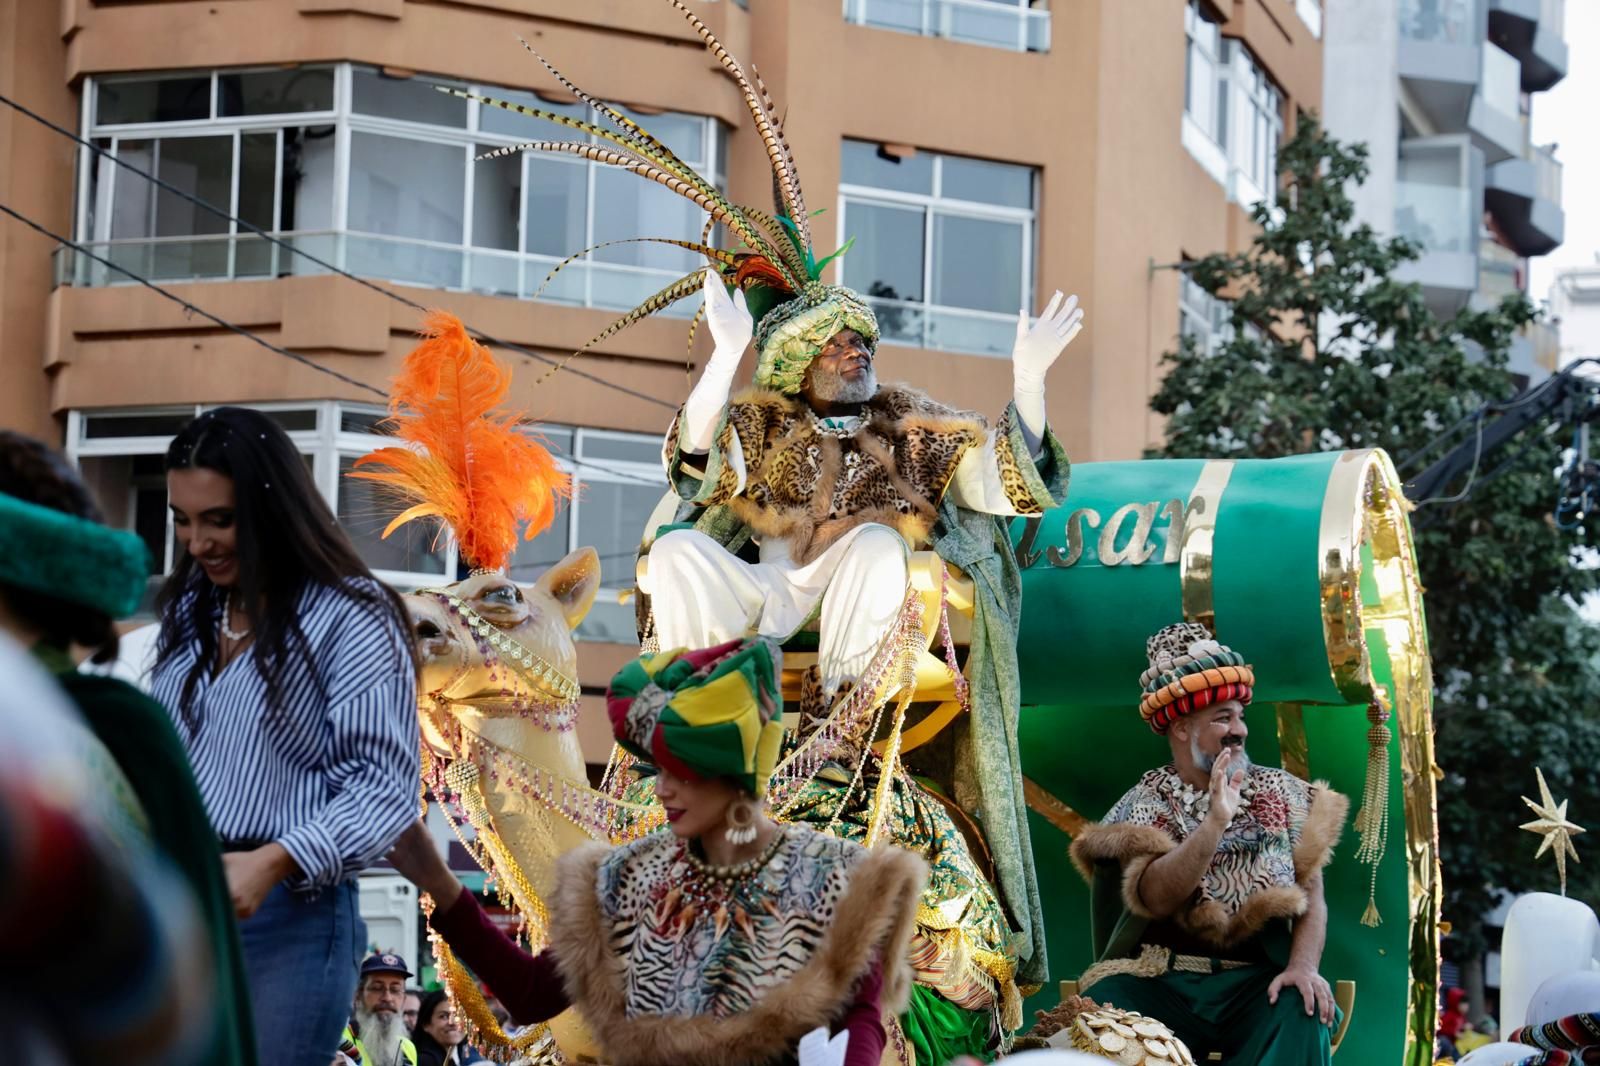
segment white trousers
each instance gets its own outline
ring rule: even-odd
[[[759,634],[783,641],[804,625],[820,603],[819,664],[824,690],[830,695],[862,673],[900,611],[908,583],[908,546],[896,530],[882,524],[864,524],[849,531],[812,562],[801,567],[789,558],[787,544],[774,538],[762,543],[760,563],[747,563],[698,530],[676,530],[663,535],[650,546],[648,570],[657,635],[661,649],[700,648]]]

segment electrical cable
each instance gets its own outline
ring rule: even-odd
[[[373,393],[387,401],[388,395],[383,389],[358,380],[317,362],[309,357],[274,344],[259,335],[208,312],[131,270],[91,251],[79,244],[55,233],[5,204],[0,202],[0,211],[41,234],[120,273],[182,307],[185,311],[203,318],[264,348],[359,389]]]
[[[343,277],[412,309],[426,313],[429,308],[372,281],[349,272],[226,211],[136,166],[0,93],[0,102],[47,128],[161,188],[255,235],[336,275]],[[480,342],[511,351],[559,370],[573,357],[561,360],[494,337],[463,323]],[[580,370],[568,369],[571,374],[626,395],[675,411],[676,404]]]

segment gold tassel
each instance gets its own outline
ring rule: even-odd
[[[460,1012],[468,1042],[482,1050],[493,1061],[505,1063],[530,1055],[536,1063],[561,1063],[563,1059],[553,1043],[548,1026],[540,1023],[514,1038],[504,1032],[475,981],[451,951],[444,938],[430,929],[428,934],[438,972],[452,1002]],[[435,905],[430,896],[423,894],[419,903],[424,915],[430,919]]]
[[[1376,687],[1366,716],[1371,724],[1367,735],[1369,746],[1367,773],[1361,807],[1356,818],[1356,827],[1360,840],[1356,855],[1357,861],[1370,866],[1369,900],[1360,920],[1364,926],[1378,927],[1382,920],[1376,902],[1376,887],[1379,869],[1386,850],[1389,824],[1388,809],[1389,775],[1389,746],[1392,734],[1386,724],[1390,717],[1390,704],[1386,691],[1381,687]]]
[[[916,599],[912,604],[909,623],[904,626],[898,651],[900,682],[890,733],[880,760],[879,779],[868,810],[867,830],[863,843],[868,849],[875,845],[880,836],[891,800],[892,785],[898,769],[900,742],[907,709],[915,694],[915,670],[920,648],[922,603]],[[864,744],[860,757],[863,763],[871,756]]]

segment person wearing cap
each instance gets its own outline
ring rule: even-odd
[[[1318,972],[1327,929],[1321,873],[1342,830],[1349,802],[1323,782],[1307,783],[1280,769],[1254,765],[1246,752],[1246,714],[1256,677],[1243,656],[1217,641],[1203,625],[1185,623],[1166,627],[1147,642],[1149,667],[1141,678],[1141,716],[1170,745],[1171,763],[1145,773],[1099,823],[1085,828],[1072,843],[1071,858],[1094,888],[1096,925],[1111,929],[1100,958],[1080,979],[1080,993],[1160,1019],[1197,1053],[1220,1051],[1224,1061],[1275,1064],[1329,1063],[1331,1034],[1339,1016],[1328,982]],[[1120,907],[1102,897],[1119,896]]]
[[[393,953],[376,952],[361,962],[352,1024],[346,1027],[341,1040],[341,1053],[364,1066],[417,1066],[417,1052],[401,1014],[407,994],[406,979],[412,976],[403,957]]]
[[[911,981],[908,947],[926,868],[914,854],[884,845],[871,850],[799,824],[778,825],[759,802],[777,762],[783,732],[778,686],[782,654],[771,640],[753,638],[699,651],[660,653],[629,664],[613,679],[606,698],[617,743],[656,768],[655,792],[666,812],[669,826],[623,846],[588,845],[562,857],[550,905],[549,946],[537,956],[522,951],[497,929],[448,869],[420,821],[403,835],[390,862],[436,901],[430,923],[454,955],[486,983],[520,1025],[539,1023],[575,1006],[612,1066],[753,1066],[791,1060],[802,1037],[819,1028],[848,1032],[845,1066],[878,1066],[887,1039],[883,1021],[905,1007]]]

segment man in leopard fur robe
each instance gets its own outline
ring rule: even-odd
[[[1020,698],[1014,647],[1021,592],[1004,519],[1037,514],[1064,501],[1069,470],[1066,453],[1045,422],[1043,374],[1082,327],[1077,301],[1056,293],[1036,323],[1020,314],[1013,358],[1014,400],[993,429],[977,414],[946,407],[907,385],[879,385],[873,366],[879,326],[868,304],[849,289],[817,283],[753,321],[741,292],[712,279],[706,287],[706,315],[716,346],[702,377],[667,434],[663,459],[681,501],[678,526],[660,535],[649,548],[649,607],[659,647],[698,646],[757,633],[783,641],[815,619],[818,623],[819,665],[807,679],[802,721],[818,719],[869,663],[900,611],[908,589],[908,551],[931,546],[975,581],[976,598],[968,665],[974,714],[952,728],[951,785],[956,801],[981,822],[994,863],[1003,909],[987,884],[973,890],[976,871],[959,841],[921,848],[934,868],[933,889],[972,899],[960,921],[973,943],[956,954],[989,959],[987,992],[958,977],[931,981],[954,1003],[993,1001],[1011,1026],[1018,1016],[1017,988],[1037,987],[1046,977],[1042,912],[1032,862],[1015,737]],[[733,375],[752,337],[759,357],[754,386],[730,398]],[[915,834],[939,840],[948,824],[916,796],[904,805],[936,829]],[[838,826],[850,821],[825,806],[817,816]]]
[[[1204,625],[1187,623],[1166,627],[1148,641],[1150,666],[1142,677],[1141,713],[1153,730],[1169,738],[1173,763],[1149,772],[1113,806],[1102,822],[1080,831],[1071,848],[1072,859],[1092,885],[1097,962],[1079,980],[1081,994],[1161,1019],[1200,1057],[1215,1050],[1225,1061],[1274,1064],[1329,1063],[1331,1036],[1340,1016],[1328,983],[1318,972],[1328,922],[1321,873],[1341,832],[1349,801],[1322,782],[1307,783],[1280,769],[1253,765],[1245,752],[1245,708],[1251,699],[1255,675],[1242,656],[1214,640]]]

